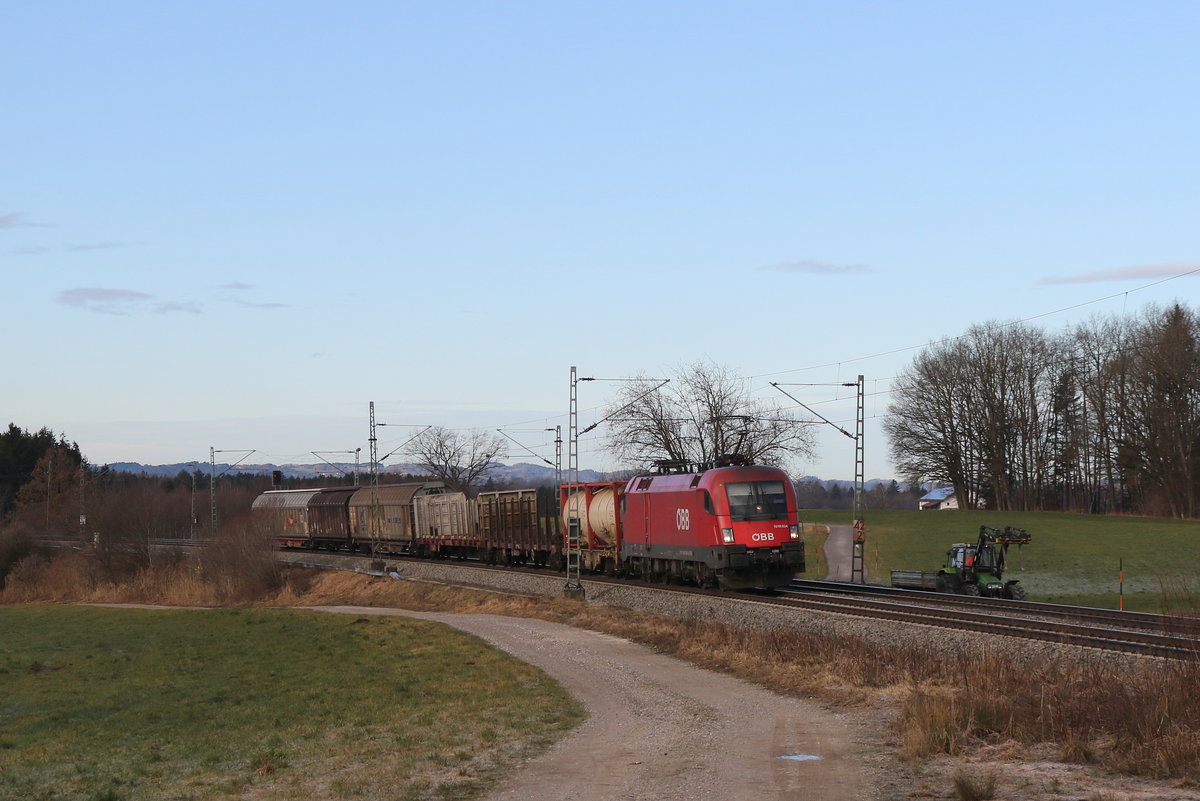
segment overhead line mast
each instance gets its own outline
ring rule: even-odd
[[[865,409],[864,376],[860,374],[857,378],[857,402],[855,448],[854,525],[853,534],[851,582],[866,584],[864,557],[866,534],[865,513],[865,478],[864,455]]]
[[[578,492],[578,418],[577,395],[577,367],[572,365],[570,372],[568,471],[569,481],[572,487],[566,505],[565,513],[566,539],[565,545],[566,559],[566,581],[564,587],[564,596],[583,600],[585,591],[581,581],[581,521],[579,517],[580,511],[576,496]],[[558,496],[562,497],[561,485]]]
[[[855,383],[844,383],[837,386],[856,387],[857,392],[856,429],[853,435],[787,392],[780,383],[771,381],[771,385],[805,409],[855,442],[854,517],[852,546],[851,583],[865,583],[864,557],[866,536],[865,509],[865,478],[864,455],[865,413],[865,391],[864,376],[859,374]]]

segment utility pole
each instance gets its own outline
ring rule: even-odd
[[[53,461],[53,447],[48,452],[46,479],[46,492],[45,531],[48,535],[50,531],[50,520],[51,498],[52,483]]]
[[[556,437],[555,441],[556,449],[555,469],[556,471],[556,486],[561,484],[562,460],[562,446],[561,425],[556,425],[555,429]]]
[[[196,536],[196,527],[198,523],[196,512],[196,494],[198,466],[198,462],[190,462],[192,468],[191,475],[191,510],[190,519],[189,538],[194,540]]]
[[[854,524],[853,529],[852,562],[851,583],[866,584],[864,558],[866,535],[865,510],[865,479],[864,456],[865,406],[864,375],[857,375],[857,396],[855,450]]]
[[[866,536],[865,509],[864,458],[865,404],[864,376],[858,375],[856,383],[844,383],[833,386],[857,387],[856,432],[852,434],[799,400],[782,388],[784,385],[774,382],[770,384],[826,424],[835,428],[848,438],[853,439],[855,444],[854,521],[853,527],[851,575],[851,583],[865,583],[864,557]],[[811,384],[790,384],[786,386],[823,386]]]
[[[332,451],[312,452],[310,453],[332,467],[344,476],[346,472],[336,464],[324,458],[324,455],[355,455],[355,467],[352,479],[354,488],[359,486],[359,456],[361,452],[361,447],[351,451]]]
[[[86,460],[81,457],[79,468],[79,527],[80,543],[82,544],[85,534],[86,520],[85,499],[84,488],[86,473]]]
[[[369,453],[371,477],[371,482],[374,487],[378,488],[377,457],[377,442],[376,431],[375,408],[374,401],[369,401]]]
[[[578,500],[578,436],[577,369],[575,365],[570,367],[568,474],[571,487],[568,501],[565,505],[567,517],[564,521],[566,528],[565,552],[566,558],[566,581],[564,587],[564,596],[581,600],[586,596],[581,580],[581,524]]]
[[[374,401],[369,401],[369,452],[371,476],[371,535],[374,551],[384,547],[384,530],[379,495],[379,464],[434,426],[427,425],[403,443],[381,458],[378,455],[377,426],[419,427],[415,424],[376,423],[376,418]]]
[[[210,496],[211,524],[210,537],[215,536],[218,523],[218,517],[215,490],[215,481],[218,476],[215,471],[215,453],[240,453],[244,454],[239,460],[222,471],[221,475],[239,464],[255,452],[255,449],[245,450],[218,450],[210,445]]]
[[[218,522],[217,509],[215,494],[215,455],[216,451],[214,447],[210,445],[210,508],[211,512],[210,523],[210,538],[214,537]]]
[[[614,378],[578,377],[576,366],[570,368],[570,395],[568,472],[572,486],[567,504],[566,535],[567,578],[564,590],[565,597],[584,599],[584,588],[581,582],[582,541],[583,535],[581,514],[586,516],[586,493],[579,493],[578,440],[581,433],[585,434],[634,405],[642,398],[661,389],[671,379]],[[581,381],[622,381],[639,382],[658,381],[655,385],[641,393],[630,402],[596,421],[580,432],[578,426],[578,411],[577,384]]]

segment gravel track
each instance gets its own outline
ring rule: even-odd
[[[488,801],[777,801],[833,801],[878,797],[872,762],[880,750],[869,734],[842,717],[802,700],[781,696],[749,683],[701,669],[620,638],[540,620],[475,614],[423,613],[366,607],[313,607],[323,611],[360,615],[395,614],[442,622],[475,635],[548,673],[587,706],[589,719],[547,753],[524,766],[487,796]]]

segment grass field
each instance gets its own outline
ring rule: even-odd
[[[1200,597],[1200,578],[1197,574],[1200,522],[1153,518],[1069,514],[974,511],[867,511],[867,578],[873,583],[888,583],[890,569],[938,570],[944,562],[946,549],[953,543],[974,541],[981,525],[1023,527],[1034,537],[1029,545],[1009,550],[1009,576],[1020,580],[1033,600],[1116,608],[1118,601],[1119,567],[1123,560],[1125,608],[1147,611],[1196,612]],[[850,524],[849,512],[801,510],[801,519],[807,523]],[[810,555],[808,577],[825,577],[812,567],[815,562]]]
[[[402,618],[356,618],[299,611],[260,609],[186,610],[131,610],[62,606],[0,606],[0,799],[106,801],[228,798],[250,792],[260,799],[328,798],[453,799],[476,793],[516,760],[543,749],[580,721],[583,711],[562,688],[535,669],[446,626]],[[312,786],[310,776],[323,776],[321,787]]]

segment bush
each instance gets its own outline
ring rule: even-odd
[[[0,589],[4,588],[6,578],[15,565],[31,554],[33,546],[32,540],[22,527],[14,525],[0,533]]]
[[[282,571],[274,555],[271,533],[259,522],[252,519],[239,519],[222,527],[214,538],[205,548],[200,560],[200,570],[203,580],[214,591],[214,600],[219,603],[244,603],[259,600],[279,590],[283,585]]]

